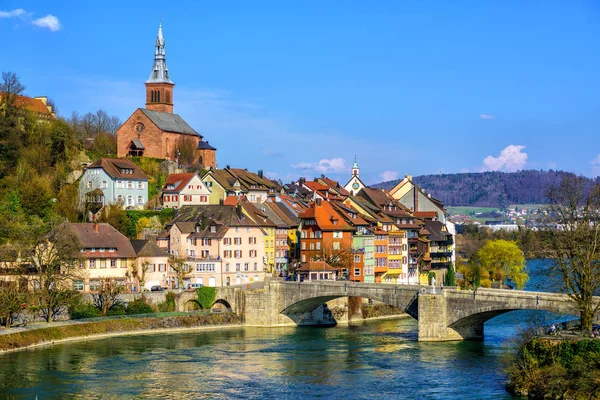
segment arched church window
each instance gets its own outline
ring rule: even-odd
[[[170,93],[168,90],[165,94],[165,99],[166,103],[170,103],[171,99],[170,101]]]
[[[157,102],[160,102],[160,91],[157,91]]]

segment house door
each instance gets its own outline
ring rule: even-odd
[[[208,286],[211,287],[215,287],[216,285],[216,281],[215,277],[210,277],[208,282]]]

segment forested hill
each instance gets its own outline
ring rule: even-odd
[[[498,172],[466,173],[414,176],[413,181],[442,202],[447,206],[486,206],[493,207],[504,206],[512,204],[541,204],[546,203],[546,191],[550,186],[558,184],[564,176],[573,174],[563,171],[553,171],[525,170],[511,173]],[[392,188],[402,179],[375,184],[374,187]]]

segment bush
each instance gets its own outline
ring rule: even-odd
[[[199,304],[201,305],[202,309],[210,309],[212,306],[216,298],[216,287],[201,287],[197,289],[197,299]]]
[[[140,314],[153,313],[154,309],[148,304],[147,304],[143,298],[139,298],[128,304],[128,305],[125,309],[125,314],[130,315],[136,314]]]
[[[96,307],[91,304],[84,303],[80,303],[75,305],[70,311],[70,315],[71,319],[75,320],[79,319],[92,318],[101,316],[101,312]]]
[[[125,315],[126,313],[125,307],[122,303],[118,303],[112,306],[111,309],[108,310],[107,316]]]
[[[175,293],[169,291],[169,292],[166,293],[166,298],[165,302],[159,303],[157,306],[159,312],[171,312],[175,311]]]

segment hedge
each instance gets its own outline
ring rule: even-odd
[[[201,287],[197,289],[197,299],[199,304],[201,305],[202,309],[210,309],[214,303],[216,298],[216,287]]]

